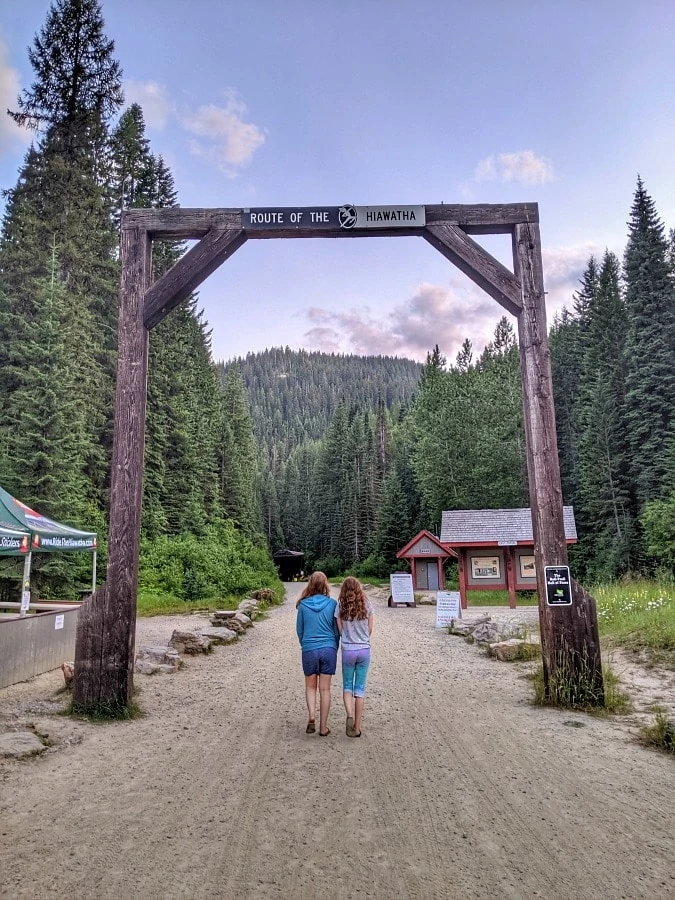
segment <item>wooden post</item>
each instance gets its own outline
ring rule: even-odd
[[[118,367],[112,461],[110,524],[106,583],[80,608],[77,632],[73,692],[73,702],[83,710],[106,708],[112,711],[128,707],[132,700],[136,609],[142,492],[148,350],[148,333],[143,323],[144,296],[150,280],[151,244],[146,230],[140,227],[123,228],[121,240],[121,282],[118,327]]]
[[[444,591],[445,589],[444,577],[443,566],[443,559],[439,556],[437,559],[438,581],[439,586],[439,590]]]
[[[504,550],[507,585],[509,597],[509,608],[516,609],[516,590],[515,585],[516,581],[515,560],[515,550],[511,547],[505,547]]]
[[[514,269],[522,288],[523,310],[518,317],[518,326],[523,392],[530,502],[532,518],[545,688],[547,696],[557,698],[563,693],[575,702],[604,705],[604,692],[596,611],[592,597],[575,584],[572,606],[547,606],[544,566],[568,564],[568,558],[563,516],[563,508],[549,350],[547,339],[545,304],[539,225],[535,223],[515,225],[513,240]]]
[[[459,578],[460,600],[462,609],[467,609],[467,589],[466,566],[466,553],[465,548],[459,548],[458,561],[458,574]]]

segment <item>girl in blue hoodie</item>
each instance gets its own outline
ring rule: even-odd
[[[315,732],[315,711],[317,678],[320,697],[320,736],[327,736],[330,732],[327,723],[331,699],[331,677],[335,674],[337,662],[337,651],[340,639],[335,614],[337,603],[331,598],[328,580],[323,572],[314,572],[310,577],[296,604],[297,613],[296,630],[302,651],[302,662],[306,686],[306,699],[309,716],[306,733],[310,734]]]

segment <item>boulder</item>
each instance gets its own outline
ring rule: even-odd
[[[191,632],[176,630],[175,629],[169,642],[169,646],[173,648],[180,654],[182,653],[192,655],[200,653],[208,653],[211,649],[211,642],[204,636],[195,632]]]
[[[178,653],[173,647],[156,646],[154,647],[144,647],[140,649],[136,657],[135,664],[135,672],[142,674],[168,674],[176,671],[184,664]]]
[[[472,633],[474,642],[480,644],[491,644],[501,642],[513,637],[519,637],[522,635],[523,625],[516,623],[493,621],[489,621],[480,624],[475,627]]]
[[[268,588],[264,588],[252,592],[251,596],[254,600],[258,600],[267,603],[273,603],[275,600],[275,596],[274,591]]]
[[[448,628],[448,633],[454,635],[465,637],[471,634],[475,626],[470,623],[457,619],[452,618]]]
[[[0,757],[19,758],[38,754],[44,752],[46,748],[45,744],[31,731],[18,731],[14,732],[5,732],[0,735]]]
[[[211,615],[211,619],[218,619],[222,621],[234,618],[238,610],[215,610]]]
[[[70,661],[62,663],[61,668],[64,676],[65,684],[66,688],[71,688],[74,676],[74,661]]]
[[[234,630],[224,627],[207,627],[202,630],[202,635],[213,643],[218,644],[227,644],[236,641],[238,636]]]
[[[505,641],[494,643],[489,645],[489,654],[501,661],[528,660],[540,655],[541,649],[539,644],[521,639],[517,638],[513,638]]]
[[[236,622],[241,625],[244,629],[252,627],[253,623],[249,616],[239,611],[237,611],[231,622]]]
[[[253,620],[260,616],[262,612],[257,601],[250,599],[244,599],[238,606],[237,611],[241,612],[248,616]]]

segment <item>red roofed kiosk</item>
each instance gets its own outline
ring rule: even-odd
[[[467,608],[467,592],[471,590],[509,590],[509,607],[516,608],[516,591],[537,590],[531,508],[512,509],[458,510],[443,512],[440,541],[443,546],[456,552],[458,559],[460,593],[462,608]],[[576,543],[577,537],[573,508],[567,505],[563,510],[566,544]]]

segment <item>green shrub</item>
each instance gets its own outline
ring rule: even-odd
[[[204,535],[164,536],[142,543],[139,568],[139,612],[174,612],[185,607],[185,603],[224,604],[227,597],[240,598],[248,593],[261,588],[271,588],[278,597],[283,596],[283,587],[279,580],[276,568],[266,548],[256,545],[228,522],[209,528]]]

